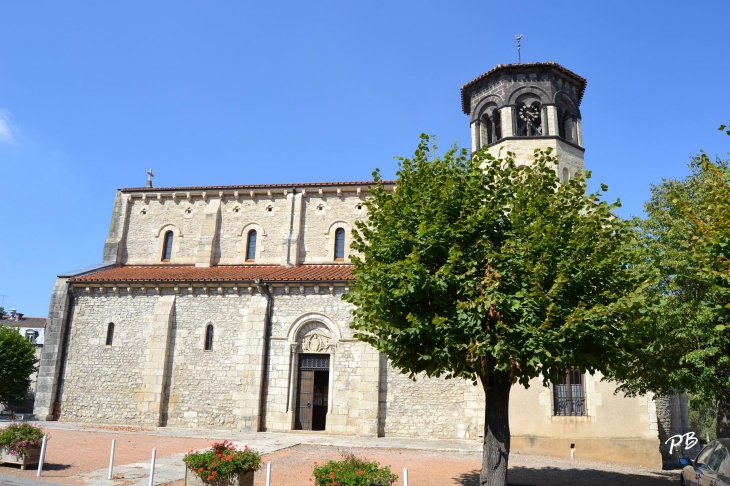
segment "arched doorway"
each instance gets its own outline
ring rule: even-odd
[[[295,422],[295,430],[326,430],[326,421],[329,402],[329,374],[330,354],[320,354],[298,353],[298,369],[297,398]]]
[[[289,410],[293,430],[327,430],[327,415],[332,411],[333,395],[334,360],[336,345],[339,335],[338,330],[330,320],[323,317],[314,320],[311,315],[304,319],[299,319],[292,327],[289,334],[291,350],[290,361],[290,377]]]

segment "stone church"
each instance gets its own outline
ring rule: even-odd
[[[386,356],[355,338],[349,326],[351,306],[341,299],[351,282],[349,245],[355,223],[368,217],[363,202],[368,196],[370,181],[157,188],[151,186],[119,189],[115,197],[101,264],[59,276],[52,293],[34,412],[40,419],[258,431],[317,430],[332,434],[481,440],[484,426],[484,393],[467,381],[407,377],[390,366]],[[513,452],[609,460],[655,467],[661,466],[660,444],[668,436],[688,430],[686,395],[657,400],[650,396],[630,398],[614,394],[615,385],[578,370],[567,370],[559,383],[546,387],[534,379],[528,389],[513,387],[510,414]],[[514,151],[521,163],[529,164],[535,148],[552,147],[561,158],[556,172],[564,181],[585,167],[580,106],[587,80],[554,62],[498,65],[461,88],[462,109],[470,118],[472,150]]]

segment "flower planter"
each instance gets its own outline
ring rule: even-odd
[[[206,486],[210,485],[219,486],[254,486],[254,471],[249,471],[235,474],[225,480],[218,480],[207,482],[203,482],[199,477],[195,475],[186,467],[185,470],[185,486]]]
[[[38,447],[27,448],[26,453],[21,457],[18,455],[12,455],[9,449],[4,447],[0,447],[0,463],[9,464],[19,464],[21,470],[25,470],[27,465],[36,465],[39,463],[40,453],[40,448]]]

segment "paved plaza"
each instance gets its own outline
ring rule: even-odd
[[[433,440],[394,438],[366,438],[326,435],[313,433],[242,433],[220,430],[187,429],[39,422],[50,437],[42,476],[38,479],[34,468],[22,472],[17,466],[0,466],[0,485],[32,486],[53,484],[84,485],[148,486],[152,447],[156,448],[157,454],[154,481],[155,485],[182,486],[185,472],[181,459],[187,451],[207,448],[214,441],[229,439],[241,447],[248,445],[262,453],[264,462],[272,462],[272,486],[297,486],[311,484],[309,478],[314,463],[335,459],[345,450],[388,466],[400,477],[396,485],[403,485],[403,468],[408,467],[410,486],[441,486],[448,485],[477,486],[481,459],[481,444],[475,441],[457,440]],[[548,486],[562,484],[583,484],[656,486],[669,485],[677,482],[677,471],[651,471],[640,467],[598,462],[513,454],[510,459],[509,481],[512,485]],[[116,439],[115,465],[112,480],[107,480],[111,439]],[[256,486],[265,486],[266,471],[261,469],[256,478]]]

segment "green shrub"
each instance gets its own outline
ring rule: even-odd
[[[0,432],[0,447],[8,448],[10,455],[16,455],[22,459],[26,456],[27,449],[41,446],[44,433],[41,428],[28,423],[12,423]]]
[[[697,438],[703,442],[707,442],[707,436],[711,440],[716,439],[716,406],[713,399],[709,399],[701,398],[695,395],[690,395],[688,407],[690,430],[695,432]]]
[[[211,450],[199,453],[191,452],[184,456],[183,461],[191,472],[207,484],[216,484],[227,480],[235,474],[258,470],[261,465],[261,458],[258,452],[245,446],[243,450],[239,450],[230,442],[225,440],[221,443],[214,443]]]
[[[389,466],[380,467],[379,462],[358,459],[351,453],[343,453],[341,461],[330,461],[323,465],[315,465],[310,481],[313,481],[316,486],[389,486],[397,482],[398,476],[391,473]]]

